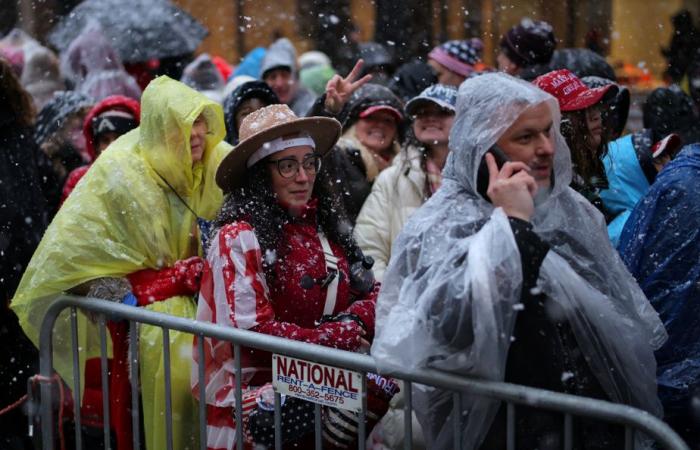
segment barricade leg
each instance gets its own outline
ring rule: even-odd
[[[101,372],[103,411],[103,420],[104,448],[107,450],[111,449],[110,423],[109,392],[109,379],[108,372],[107,349],[107,341],[106,332],[107,334],[106,321],[104,315],[100,315],[98,321],[99,326],[100,344]]]
[[[75,446],[76,450],[82,450],[82,435],[81,412],[81,402],[80,395],[81,389],[79,347],[77,315],[77,310],[75,307],[71,307],[70,312],[71,334],[72,343],[73,371],[74,376],[73,391],[74,416],[75,426]]]
[[[150,326],[141,326],[139,342],[141,392],[146,450],[162,450],[167,448],[166,414],[165,369],[163,361],[163,347],[161,328]],[[173,449],[196,448],[198,439],[198,414],[197,404],[191,392],[190,381],[193,339],[191,334],[174,331],[168,332],[170,344],[171,382],[171,406],[173,413],[173,443]]]
[[[133,446],[134,450],[140,449],[140,426],[139,374],[138,339],[138,326],[136,322],[131,321],[129,324],[129,362],[131,393],[131,398],[132,430]]]

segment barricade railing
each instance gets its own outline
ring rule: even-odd
[[[132,358],[137,358],[137,324],[144,324],[160,327],[163,331],[163,355],[165,371],[165,412],[164,417],[168,450],[172,449],[172,414],[170,394],[171,386],[169,330],[174,330],[198,336],[198,350],[200,355],[204,353],[203,338],[208,337],[231,342],[234,348],[236,379],[235,393],[236,405],[235,418],[236,424],[242,424],[242,396],[240,356],[242,346],[362,373],[362,387],[366,388],[366,374],[378,371],[374,359],[370,356],[291,340],[154,312],[113,302],[65,295],[59,298],[50,306],[42,323],[40,335],[40,374],[47,380],[54,374],[52,356],[53,346],[51,337],[55,322],[61,312],[70,309],[73,346],[73,397],[75,410],[79,412],[80,376],[77,324],[77,309],[96,315],[100,326],[100,338],[104,418],[103,425],[105,448],[110,449],[109,391],[107,372],[107,351],[106,320],[129,320],[129,351]],[[625,405],[506,383],[480,380],[429,369],[414,371],[397,369],[383,374],[404,381],[404,449],[412,449],[412,404],[411,387],[413,383],[427,385],[453,392],[457,413],[463,392],[507,402],[507,450],[515,450],[515,404],[559,412],[564,415],[563,432],[565,450],[573,449],[573,416],[581,416],[619,425],[625,428],[625,450],[634,449],[635,433],[640,432],[652,439],[662,448],[670,450],[688,450],[688,446],[667,424],[647,412]],[[50,383],[41,383],[40,413],[43,448],[49,450],[54,448],[54,433],[52,387]],[[280,392],[276,392],[274,400],[275,449],[282,447],[281,409]],[[199,402],[200,449],[206,450],[207,435],[206,404]],[[366,438],[365,428],[366,396],[363,397],[358,426],[358,449],[364,450]],[[132,407],[133,448],[141,449],[139,407]],[[139,405],[138,364],[130,364],[132,405]],[[321,404],[315,404],[315,449],[322,449],[321,428]],[[459,449],[462,444],[462,431],[459,420],[453,420],[454,448]],[[80,414],[75,413],[75,449],[82,449]],[[199,364],[200,398],[205,399],[204,364]],[[237,449],[243,449],[243,433],[236,431]]]

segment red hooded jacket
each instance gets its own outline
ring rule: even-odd
[[[106,98],[94,106],[88,113],[83,124],[83,132],[86,143],[86,150],[91,159],[89,164],[74,169],[68,176],[64,186],[60,202],[62,204],[88,170],[97,157],[92,126],[92,119],[107,111],[116,109],[125,111],[133,114],[137,122],[140,123],[140,106],[139,102],[131,98],[119,95],[113,95]]]

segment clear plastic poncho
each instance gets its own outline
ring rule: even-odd
[[[61,53],[60,58],[61,72],[74,86],[75,90],[91,97],[98,101],[112,95],[123,95],[136,100],[140,100],[142,92],[135,79],[127,73],[116,50],[103,33],[97,23],[91,23],[85,30],[78,35],[65,52]]]
[[[549,195],[539,198],[531,221],[538,236],[551,246],[541,266],[537,285],[570,324],[579,346],[590,362],[590,367],[610,399],[661,415],[661,408],[656,393],[654,350],[664,342],[667,333],[655,312],[609,242],[603,218],[585,199],[568,187],[571,177],[570,152],[559,130],[560,114],[556,99],[528,83],[500,73],[480,76],[463,82],[458,92],[457,113],[450,137],[450,153],[443,174],[442,188],[410,218],[393,246],[391,259],[377,304],[377,333],[371,350],[380,370],[432,368],[495,381],[504,380],[506,359],[521,297],[522,273],[520,256],[508,219],[501,208],[496,208],[476,192],[477,169],[485,153],[526,109],[544,102],[550,107],[554,124],[550,133],[555,147],[553,185]],[[452,448],[452,394],[425,386],[414,386],[415,408],[424,430],[429,448]],[[469,449],[477,448],[489,429],[499,402],[465,394],[462,399],[463,447]],[[448,328],[459,329],[460,339],[449,336]]]

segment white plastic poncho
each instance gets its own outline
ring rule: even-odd
[[[554,123],[550,135],[555,149],[552,193],[538,201],[531,221],[538,236],[551,246],[541,266],[537,286],[570,323],[578,345],[590,362],[590,368],[610,399],[661,415],[661,407],[656,395],[654,352],[667,337],[660,319],[609,243],[603,218],[585,199],[568,187],[571,179],[570,152],[559,130],[560,114],[556,99],[528,83],[500,73],[481,76],[465,81],[459,88],[456,119],[450,135],[450,153],[443,172],[444,180],[441,189],[411,217],[393,246],[391,259],[377,304],[377,332],[371,351],[381,370],[431,368],[492,380],[503,381],[507,356],[521,297],[522,272],[520,255],[506,214],[476,193],[477,168],[485,153],[526,109],[545,102],[551,110]],[[415,408],[427,437],[428,448],[452,448],[452,394],[425,386],[415,386]],[[498,407],[497,401],[465,395],[462,399],[463,448],[475,449],[487,433]],[[460,330],[460,339],[447,335],[447,324]]]

